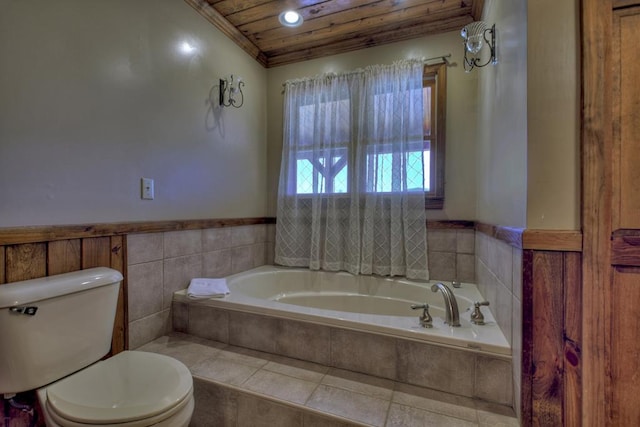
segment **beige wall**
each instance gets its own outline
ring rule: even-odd
[[[282,112],[283,106],[282,83],[288,79],[306,77],[329,72],[343,72],[374,64],[389,64],[396,60],[412,58],[428,58],[440,55],[452,54],[450,61],[455,65],[448,68],[447,107],[447,132],[445,192],[445,206],[443,210],[427,211],[428,217],[434,219],[475,219],[475,167],[476,101],[477,73],[465,74],[462,65],[462,41],[458,31],[381,46],[280,67],[268,69],[268,175],[269,215],[275,215],[278,178],[280,166],[282,145]]]
[[[486,0],[485,20],[497,23],[499,65],[463,73],[461,40],[457,31],[265,70],[182,1],[162,0],[114,0],[98,4],[72,0],[49,2],[4,0],[0,4],[0,227],[26,225],[275,215],[282,136],[282,83],[286,79],[347,70],[405,58],[428,57],[451,53],[454,66],[449,68],[446,170],[446,201],[444,210],[427,212],[431,219],[471,219],[500,225],[550,229],[579,229],[579,180],[577,0],[550,5],[551,0],[540,2]],[[242,75],[247,82],[244,108],[210,110],[207,100],[219,77],[231,73]],[[140,200],[140,177],[155,178],[156,200]],[[186,40],[198,49],[189,55],[180,53],[179,45]]]
[[[478,76],[478,136],[476,148],[477,158],[477,220],[491,224],[524,228],[526,226],[527,190],[527,31],[526,1],[490,1],[485,1],[484,20],[491,25],[496,24],[496,39],[498,63],[496,66],[488,65],[483,68],[475,69],[471,72]]]
[[[0,2],[0,212],[0,227],[25,225],[172,219],[262,216],[266,214],[266,71],[181,0],[111,0],[102,2],[74,0],[47,2],[31,0],[4,0]],[[245,106],[240,109],[209,110],[206,100],[220,76],[232,73],[241,75],[247,81]],[[152,201],[140,200],[140,177],[155,178],[156,199]],[[179,47],[186,40],[197,49],[189,55],[180,52]]]
[[[579,59],[579,8],[577,0],[558,1],[550,0],[528,1],[529,24],[527,31],[529,43],[528,52],[528,168],[527,229],[580,229],[580,169],[579,104],[580,100]]]

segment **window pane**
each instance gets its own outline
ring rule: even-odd
[[[328,162],[329,155],[314,158],[312,152],[300,152],[296,161],[296,194],[302,194],[325,193],[346,193],[348,189],[348,167],[346,159],[346,155],[342,156],[331,156],[331,163]],[[342,152],[346,152],[346,150],[338,150]]]
[[[406,170],[407,178],[407,189],[410,191],[424,191],[424,178],[425,172],[424,168],[425,164],[423,160],[424,156],[424,151],[415,151],[407,153]]]
[[[423,88],[423,132],[426,138],[432,135],[432,98],[433,89],[430,85]]]
[[[338,169],[334,170],[335,175],[333,185],[333,193],[346,193],[348,188],[348,168],[346,162],[344,162],[344,166]],[[338,164],[342,159],[342,157],[333,157],[334,165]]]
[[[388,153],[386,154],[380,154],[371,156],[374,163],[374,170],[376,171],[375,178],[375,183],[374,192],[390,192],[392,189],[392,163],[393,161],[392,154]]]
[[[338,100],[300,106],[298,110],[299,114],[298,121],[298,135],[299,141],[297,146],[307,148],[316,147],[341,146],[346,145],[350,137],[350,104],[349,100]]]
[[[414,151],[408,152],[403,156],[395,153],[396,163],[394,167],[394,153],[383,153],[371,154],[367,156],[367,191],[374,192],[383,192],[404,191],[406,178],[406,189],[409,191],[428,191],[430,184],[430,150]],[[404,156],[404,162],[400,161]],[[406,177],[402,177],[404,172]]]
[[[431,187],[430,185],[431,167],[431,158],[430,151],[425,149],[423,157],[424,167],[424,191],[426,192],[430,191]]]
[[[313,193],[313,167],[310,161],[306,159],[297,159],[296,182],[296,194],[309,194]]]

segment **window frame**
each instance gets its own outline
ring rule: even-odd
[[[425,193],[425,209],[442,209],[444,205],[445,152],[446,130],[446,68],[447,64],[445,62],[436,64],[424,66],[423,77],[423,87],[432,87],[432,107],[435,99],[435,108],[431,108],[431,121],[432,125],[431,136],[424,135],[424,143],[430,142],[430,190]]]

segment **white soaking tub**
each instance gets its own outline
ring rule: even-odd
[[[475,284],[463,283],[460,288],[454,288],[450,282],[442,282],[452,290],[456,298],[460,314],[461,327],[451,327],[444,323],[445,313],[442,292],[433,292],[430,287],[438,281],[419,282],[403,279],[372,276],[357,276],[344,272],[337,273],[271,266],[263,266],[227,277],[230,294],[223,298],[215,298],[195,301],[188,298],[185,290],[176,292],[174,298],[178,302],[202,304],[225,309],[303,321],[355,330],[405,338],[506,356],[511,355],[511,348],[493,317],[491,307],[481,306],[486,325],[474,325],[469,321],[474,301],[484,301]],[[410,305],[426,303],[430,306],[430,313],[433,318],[433,328],[421,328],[418,318],[423,310],[411,310]]]

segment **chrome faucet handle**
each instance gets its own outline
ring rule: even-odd
[[[411,305],[411,309],[415,310],[418,309],[423,309],[422,313],[419,317],[420,325],[425,328],[432,328],[432,318],[428,311],[429,307],[429,305],[425,303],[426,304]]]
[[[460,288],[462,283],[459,281],[455,280],[454,279],[451,283],[454,288]]]
[[[488,306],[490,305],[489,301],[485,301],[479,302],[475,301],[477,302],[474,302],[474,309],[470,316],[470,319],[471,323],[478,325],[483,325],[485,324],[484,320],[484,316],[480,310],[480,306]]]

